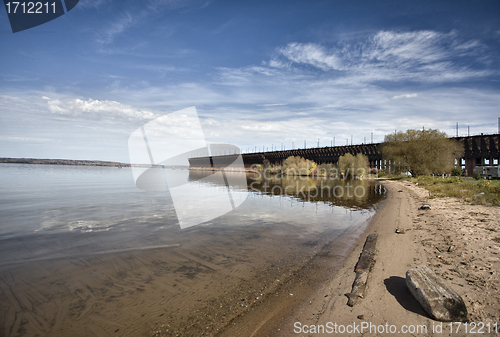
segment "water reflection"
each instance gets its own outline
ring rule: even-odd
[[[233,188],[245,189],[258,194],[273,196],[288,196],[306,202],[323,202],[332,206],[337,206],[358,209],[370,209],[383,198],[385,197],[386,191],[383,185],[373,180],[349,180],[320,177],[298,176],[269,175],[267,176],[260,174],[246,173],[247,182],[247,186],[230,186]],[[193,182],[201,180],[216,186],[220,183],[215,179],[211,179],[212,171],[189,170],[189,181]],[[225,174],[242,175],[245,173],[237,172]]]

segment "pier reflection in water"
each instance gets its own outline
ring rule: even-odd
[[[246,173],[247,181],[247,186],[230,186],[242,189],[248,188],[249,192],[271,196],[286,196],[300,201],[313,203],[320,202],[332,206],[336,206],[359,210],[366,209],[371,209],[384,197],[386,192],[384,187],[376,181],[368,179],[357,180],[347,179],[336,179],[324,177],[296,176],[274,175],[267,175],[259,173]],[[189,173],[189,181],[196,181],[203,178],[205,182],[209,182],[214,186],[221,185],[216,179],[210,180],[211,171],[191,170]],[[228,175],[240,175],[245,174],[238,172],[229,172]]]

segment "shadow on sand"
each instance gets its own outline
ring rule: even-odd
[[[400,277],[396,276],[392,276],[384,280],[385,285],[390,294],[392,294],[402,307],[407,310],[415,313],[425,317],[429,317],[425,312],[421,306],[408,290],[406,284],[405,278]]]

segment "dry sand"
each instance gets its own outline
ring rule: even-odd
[[[385,185],[389,192],[386,204],[375,216],[368,230],[345,262],[343,267],[285,318],[276,317],[257,331],[247,335],[260,336],[288,336],[295,335],[294,331],[301,331],[293,326],[297,321],[304,325],[325,325],[330,322],[345,326],[364,322],[376,325],[393,325],[398,329],[396,335],[406,335],[399,331],[405,325],[427,325],[427,333],[407,333],[413,336],[456,336],[465,335],[465,326],[454,325],[453,335],[449,333],[449,323],[443,323],[443,333],[433,332],[432,327],[440,324],[430,319],[405,287],[405,274],[408,269],[424,264],[444,279],[464,300],[468,309],[470,322],[500,325],[500,281],[499,277],[500,263],[500,208],[468,204],[456,198],[430,199],[428,191],[415,185],[401,182],[386,181]],[[344,294],[349,293],[355,276],[354,268],[367,235],[374,232],[378,234],[375,261],[364,297],[352,308],[346,305],[348,299]],[[344,335],[361,336],[390,335],[382,333],[368,333],[353,333]],[[431,204],[431,210],[418,210],[423,203]],[[397,228],[405,228],[406,234],[395,234]],[[484,327],[482,335],[490,335]],[[301,333],[297,335],[329,335]]]

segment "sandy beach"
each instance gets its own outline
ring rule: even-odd
[[[443,323],[442,333],[435,327],[441,323],[431,320],[405,287],[405,274],[408,269],[424,264],[441,277],[465,300],[469,314],[469,329],[472,322],[477,323],[476,334],[481,321],[486,326],[481,330],[483,335],[494,335],[492,329],[489,334],[486,325],[500,322],[500,281],[498,273],[500,266],[499,222],[500,208],[469,204],[454,198],[429,199],[429,192],[411,183],[390,181],[384,181],[389,192],[386,204],[374,217],[369,228],[339,270],[335,273],[301,304],[292,309],[290,314],[284,318],[275,317],[259,327],[255,322],[246,322],[247,331],[241,335],[256,336],[328,335],[328,333],[314,333],[315,328],[322,324],[326,328],[328,323],[346,326],[355,324],[394,325],[398,335],[405,335],[401,330],[405,324],[405,331],[413,330],[412,336],[451,336],[466,335],[464,325],[453,324],[453,333],[449,332],[450,323]],[[361,252],[364,240],[371,233],[378,233],[375,262],[369,277],[365,296],[352,308],[348,306],[345,294],[350,292],[355,275],[354,268]],[[389,335],[390,333],[371,333],[367,330],[363,333],[355,331],[344,335],[359,336]],[[431,210],[418,210],[423,203],[431,204]],[[405,234],[395,234],[398,228],[405,229]],[[305,324],[309,333],[303,333]]]

